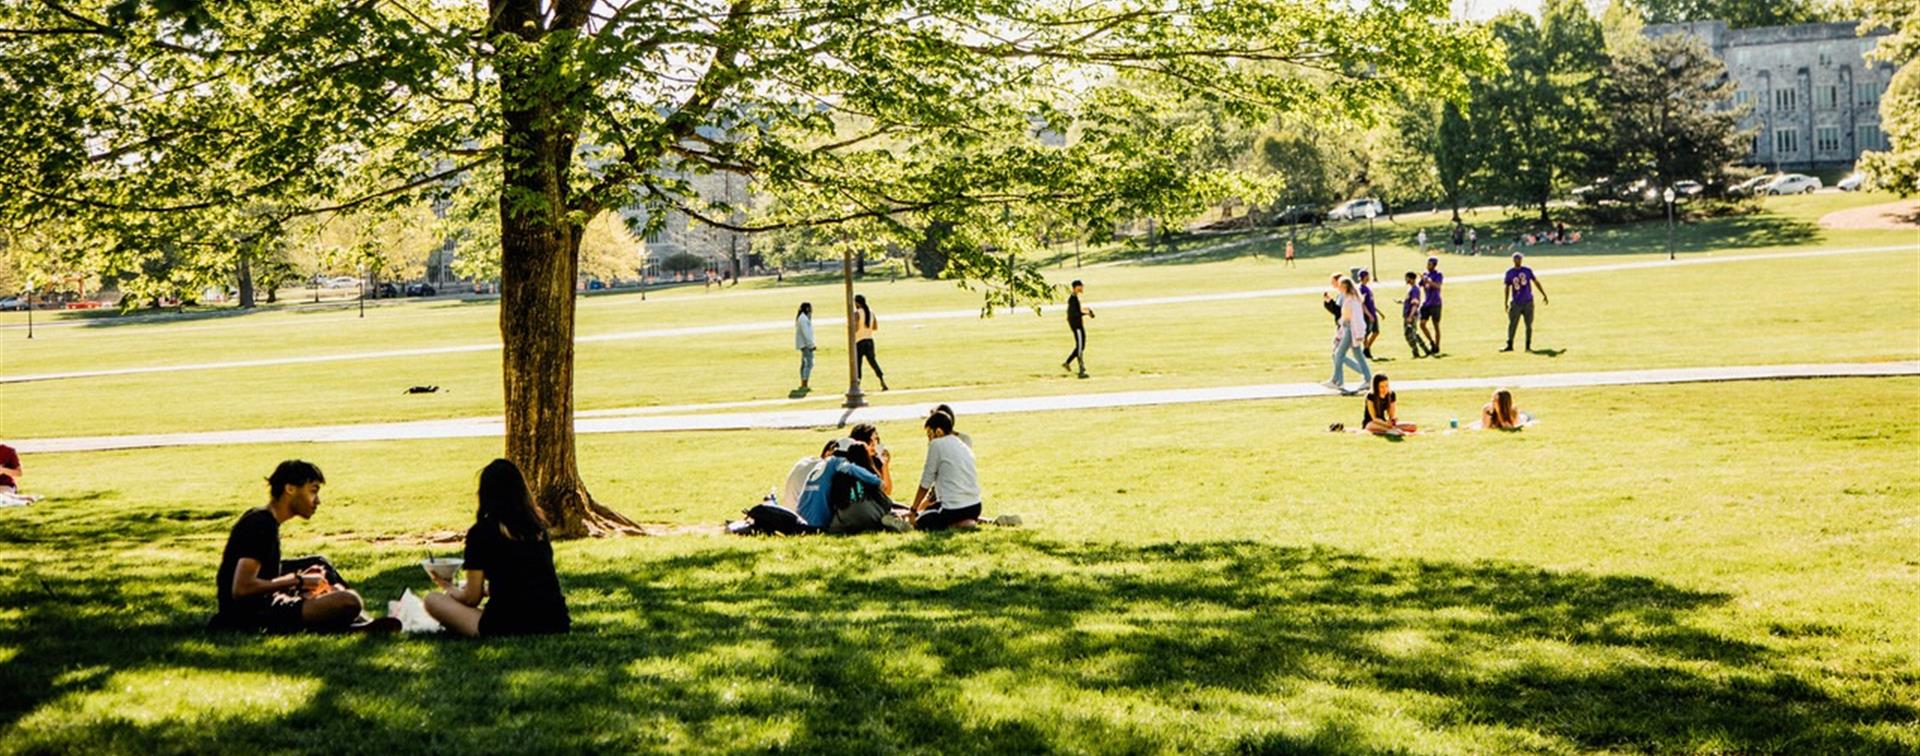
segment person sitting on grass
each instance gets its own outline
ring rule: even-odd
[[[862,423],[854,426],[849,433],[849,437],[865,446],[867,455],[873,464],[864,465],[881,477],[880,490],[887,496],[892,496],[893,484],[891,472],[891,453],[880,441],[878,427],[868,423]]]
[[[832,513],[826,527],[827,533],[841,535],[882,530],[906,531],[912,526],[898,515],[905,513],[888,496],[883,486],[869,484],[853,475],[838,475],[828,482],[828,501]],[[877,474],[878,465],[866,444],[856,443],[845,452],[845,459],[849,466]]]
[[[1478,428],[1508,430],[1520,430],[1531,421],[1530,417],[1515,408],[1511,392],[1505,389],[1495,391],[1489,403],[1483,407]]]
[[[519,467],[507,459],[495,459],[482,470],[478,486],[476,520],[466,535],[463,565],[467,581],[457,586],[436,575],[433,579],[444,592],[429,593],[425,602],[427,612],[443,625],[468,637],[567,633],[570,629],[570,617],[554,566],[550,536],[534,509],[532,496]]]
[[[839,440],[829,440],[817,456],[801,458],[795,462],[786,478],[776,503],[780,506],[797,509],[803,491],[807,482],[819,467],[839,449]]]
[[[970,527],[978,524],[982,499],[972,448],[953,434],[954,417],[935,410],[923,424],[929,443],[922,477],[911,510],[910,519],[917,528],[923,530],[942,530],[954,527]]]
[[[851,438],[835,441],[835,450],[808,478],[799,497],[797,512],[807,532],[817,532],[830,526],[833,517],[836,489],[843,497],[853,482],[863,483],[878,490],[883,482],[878,474],[867,468],[850,460],[848,456],[856,447],[864,453],[866,446]]]
[[[291,518],[310,519],[318,509],[324,476],[316,465],[302,460],[287,460],[279,464],[267,480],[270,497],[268,505],[248,510],[235,523],[226,542],[216,576],[218,611],[210,623],[212,629],[258,631],[274,633],[363,631],[394,632],[401,626],[397,619],[389,617],[373,620],[363,614],[363,602],[325,558],[316,556],[282,561],[279,526]]]
[[[39,500],[38,496],[22,494],[19,490],[23,477],[21,460],[16,450],[8,445],[0,444],[0,507],[19,506],[27,505]]]
[[[961,442],[971,449],[974,445],[970,435],[957,429],[957,416],[952,408],[948,405],[943,403],[936,406],[933,411],[939,413],[943,414],[953,421],[955,427],[952,431],[952,435],[960,439]]]
[[[1417,426],[1412,423],[1404,423],[1397,420],[1397,396],[1391,390],[1388,376],[1382,373],[1372,376],[1372,389],[1366,396],[1363,424],[1364,430],[1378,435],[1399,436],[1417,432]]]

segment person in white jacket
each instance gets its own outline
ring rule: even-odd
[[[811,320],[812,308],[810,302],[802,302],[799,307],[795,322],[795,347],[801,354],[800,374],[801,378],[800,389],[805,390],[809,388],[810,375],[813,367],[816,345]]]
[[[1332,377],[1322,385],[1348,394],[1344,384],[1344,368],[1350,366],[1360,372],[1363,385],[1370,384],[1372,374],[1363,354],[1361,344],[1366,332],[1362,301],[1356,285],[1351,278],[1340,276],[1335,289],[1341,293],[1336,303],[1339,311],[1334,342]]]

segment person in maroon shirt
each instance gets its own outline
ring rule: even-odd
[[[11,493],[17,492],[22,476],[22,463],[16,450],[11,446],[0,444],[0,491]]]

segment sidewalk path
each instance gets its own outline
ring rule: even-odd
[[[464,419],[165,434],[28,439],[13,442],[21,453],[55,453],[140,448],[248,444],[412,440],[503,436],[504,426],[501,418]],[[1395,381],[1396,390],[1422,391],[1500,387],[1532,389],[1776,379],[1920,375],[1920,361],[1713,367],[1623,371],[1560,373],[1471,378]],[[700,414],[576,417],[576,431],[580,434],[839,427],[854,423],[913,420],[923,417],[937,401],[871,407],[856,410],[824,409]],[[957,414],[970,417],[975,415],[1333,396],[1333,392],[1313,383],[1283,383],[1204,388],[1101,393],[950,402]]]
[[[149,366],[38,374],[0,376],[0,384],[189,371],[267,367],[345,361],[498,351],[501,344],[488,343],[400,349],[357,353],[295,356],[252,360]],[[1542,269],[1551,278],[1583,274],[1771,260],[1920,251],[1920,244],[1878,247],[1817,250],[1781,253],[1717,256],[1702,254],[1673,261],[1654,260]],[[788,332],[793,328],[792,320],[775,320],[607,333],[576,337],[577,344],[748,332]],[[1314,295],[1324,291],[1323,285],[1104,301],[1098,304],[1105,310]],[[979,308],[889,314],[888,322],[974,319],[980,316]],[[1504,271],[1497,273],[1449,276],[1450,285],[1502,280]],[[844,318],[823,317],[814,321],[816,329],[844,325]],[[1057,314],[1065,305],[1046,305],[1042,311]]]

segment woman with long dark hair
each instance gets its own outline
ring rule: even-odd
[[[553,563],[553,553],[547,530],[534,510],[532,496],[520,469],[510,460],[496,459],[481,470],[475,523],[467,533],[464,558],[465,582],[457,586],[436,576],[434,580],[445,592],[428,594],[425,604],[429,613],[443,625],[467,636],[485,636],[564,633],[570,629],[570,618]]]
[[[855,362],[856,378],[859,377],[860,360],[864,359],[880,381],[882,391],[889,390],[883,372],[877,361],[874,340],[874,335],[878,327],[877,319],[863,295],[856,295],[854,299],[855,305],[855,324],[856,358]]]
[[[800,376],[801,380],[800,389],[805,390],[809,388],[810,375],[813,367],[816,344],[811,320],[812,312],[811,302],[802,302],[799,307],[795,320],[795,347],[801,354]]]

